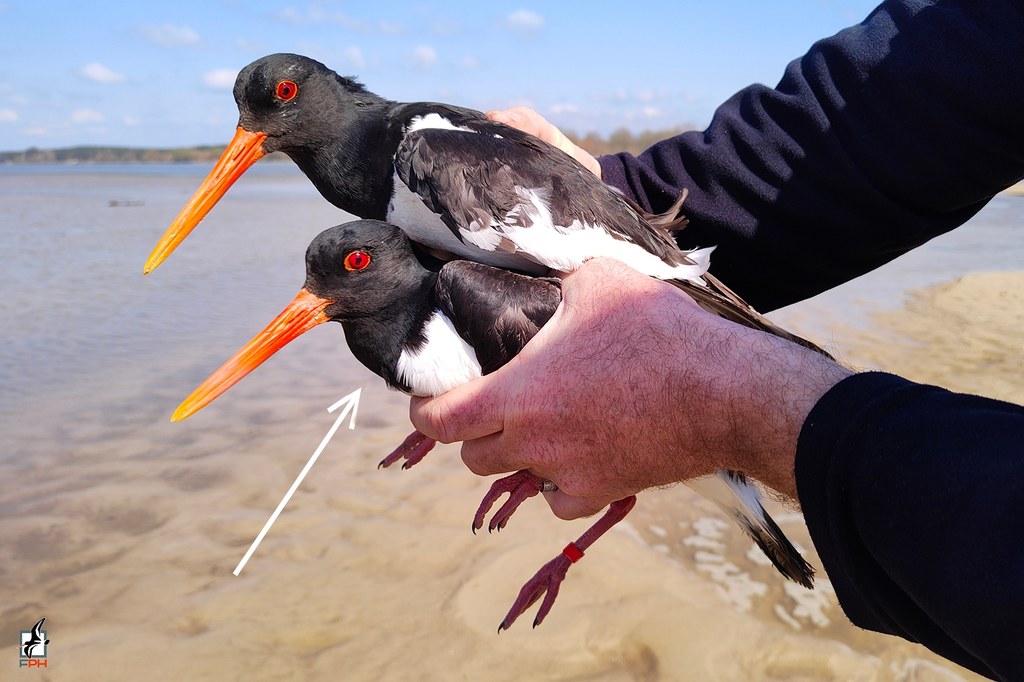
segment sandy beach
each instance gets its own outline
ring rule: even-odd
[[[157,378],[132,365],[104,372],[103,383],[118,382],[118,404],[101,403],[91,379],[64,387],[59,404],[48,395],[12,396],[0,499],[0,623],[10,639],[45,615],[50,643],[47,669],[3,673],[1,679],[84,680],[844,680],[890,682],[982,679],[914,644],[855,629],[840,611],[799,514],[773,504],[772,513],[820,572],[814,592],[786,583],[733,524],[684,486],[646,492],[626,522],[596,544],[570,572],[552,612],[540,628],[531,629],[533,610],[501,635],[495,629],[524,581],[589,524],[559,522],[539,499],[526,502],[502,533],[472,535],[471,516],[489,484],[463,469],[455,446],[442,446],[411,471],[377,470],[377,462],[408,433],[407,401],[353,361],[334,325],[310,333],[202,413],[178,425],[166,420],[177,401],[286,302],[300,283],[292,272],[269,300],[217,343],[169,358]],[[827,345],[852,367],[896,372],[912,379],[1024,403],[1024,270],[966,274],[914,290],[888,310],[866,312],[863,320],[831,326],[824,339],[814,304],[780,313],[779,320]],[[231,572],[335,419],[325,408],[359,386],[364,390],[355,432],[341,429],[238,578]],[[212,325],[218,316],[190,320],[182,313],[180,325]],[[35,446],[43,429],[51,440],[46,452]],[[12,646],[0,669],[15,670]]]

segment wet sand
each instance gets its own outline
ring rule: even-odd
[[[646,492],[627,521],[597,543],[570,572],[553,610],[541,628],[531,629],[533,608],[506,633],[495,629],[524,581],[589,524],[557,521],[539,499],[525,503],[502,533],[472,535],[471,516],[489,484],[462,468],[456,447],[441,447],[411,471],[377,470],[377,462],[408,433],[407,401],[353,362],[334,325],[313,331],[202,413],[178,425],[166,421],[171,409],[211,368],[235,349],[234,340],[202,351],[214,361],[172,363],[165,372],[185,374],[176,381],[139,380],[130,365],[119,380],[117,403],[99,401],[89,381],[70,387],[58,404],[44,396],[23,396],[4,434],[12,453],[0,463],[0,547],[0,627],[12,637],[44,616],[51,641],[47,670],[15,673],[44,680],[867,680],[885,682],[982,679],[908,642],[858,630],[846,621],[822,573],[813,592],[785,582],[734,525],[685,486]],[[869,324],[836,328],[827,341],[849,365],[897,372],[916,379],[1024,403],[1020,339],[1024,338],[1024,271],[974,274],[911,294],[904,306],[870,315]],[[325,408],[358,386],[364,388],[356,432],[341,429],[239,577],[232,570],[335,419]],[[801,516],[775,505],[774,516],[820,570]],[[237,333],[243,341],[269,317],[261,313]],[[275,313],[297,288],[289,285],[267,309]],[[50,454],[32,448],[44,430],[54,446]],[[787,325],[803,332],[800,310],[789,313]]]

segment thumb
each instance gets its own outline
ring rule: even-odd
[[[425,435],[443,443],[471,440],[499,432],[503,429],[504,401],[505,392],[494,378],[496,373],[454,388],[439,396],[429,398],[413,397],[410,406],[410,418],[415,428]]]

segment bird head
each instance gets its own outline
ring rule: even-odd
[[[424,281],[430,277],[430,272],[419,263],[407,237],[397,227],[377,220],[361,220],[327,229],[316,237],[306,251],[306,283],[296,296],[274,320],[192,392],[173,413],[171,421],[180,421],[201,409],[226,391],[294,339],[329,320],[342,322],[383,315],[388,307],[397,305],[422,290]]]
[[[380,100],[354,80],[341,77],[319,62],[296,54],[272,54],[243,67],[235,80],[234,95],[239,111],[239,121],[234,135],[209,174],[165,232],[147,260],[144,270],[145,275],[158,267],[191,232],[235,182],[258,160],[270,152],[313,148],[325,145],[333,133],[332,126],[347,117],[347,109],[357,106],[359,99]]]

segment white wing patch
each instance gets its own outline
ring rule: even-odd
[[[469,128],[455,125],[448,119],[437,113],[430,113],[426,115],[413,117],[406,128],[406,133],[409,133],[425,129],[441,129],[454,130],[468,132],[476,132]]]
[[[602,256],[616,259],[645,274],[662,279],[685,279],[704,285],[701,276],[707,271],[713,247],[690,252],[690,256],[696,263],[692,265],[670,265],[637,244],[616,238],[602,225],[594,225],[577,221],[565,226],[555,224],[548,208],[545,196],[540,190],[517,187],[516,191],[522,201],[509,213],[505,222],[497,228],[520,250],[550,268],[563,272],[569,272],[578,268],[588,259]],[[529,227],[518,226],[520,216],[528,216]]]
[[[427,341],[415,352],[403,350],[397,363],[397,377],[408,385],[415,396],[435,396],[482,376],[481,367],[474,350],[460,337],[449,319],[439,311],[435,311],[423,330]]]

